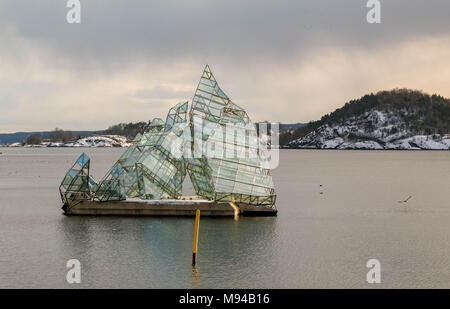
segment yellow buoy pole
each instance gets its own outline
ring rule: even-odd
[[[196,210],[195,225],[194,236],[193,247],[192,266],[195,266],[196,264],[196,258],[198,242],[199,223],[200,217],[200,210],[198,209]]]
[[[234,210],[234,218],[237,219],[238,219],[239,213],[239,207],[232,201],[228,203],[230,204],[230,205]]]

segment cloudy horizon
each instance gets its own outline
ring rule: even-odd
[[[66,1],[38,0],[30,2],[19,0],[0,1],[0,132],[50,130],[56,127],[74,130],[99,130],[121,122],[147,121],[157,117],[164,117],[169,107],[192,98],[204,66],[209,64],[219,84],[233,101],[247,110],[253,121],[306,122],[317,119],[341,106],[346,102],[372,92],[397,88],[409,88],[450,97],[450,18],[450,2],[443,0],[422,1],[418,0],[382,1],[382,24],[367,24],[367,0],[349,0],[344,3],[332,0],[276,1],[208,1],[204,0],[180,1],[171,0],[146,2],[140,1],[96,0],[82,1],[81,24],[67,24],[66,19]]]

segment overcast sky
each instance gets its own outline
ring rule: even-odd
[[[450,97],[450,0],[382,0],[382,24],[367,24],[367,0],[272,0],[157,0],[149,1],[127,0],[81,0],[81,24],[67,24],[66,0],[0,0],[0,132],[47,130],[57,127],[68,129],[101,129],[120,122],[147,121],[155,117],[165,117],[168,108],[183,100],[191,100],[204,66],[208,63],[222,88],[233,101],[247,110],[253,121],[304,122],[317,119],[341,106],[347,101],[371,92],[402,87],[417,89]]]

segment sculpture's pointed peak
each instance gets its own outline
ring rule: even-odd
[[[89,155],[88,157],[84,152],[79,156],[79,157],[76,162],[80,167],[84,167],[86,164],[86,163],[90,161]]]
[[[215,80],[210,68],[208,64],[206,64],[204,71],[202,75],[202,77],[213,80]]]

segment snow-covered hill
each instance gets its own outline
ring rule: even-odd
[[[125,137],[118,135],[103,135],[101,136],[94,136],[80,139],[73,143],[67,143],[66,146],[71,147],[128,147],[131,145]]]
[[[79,139],[75,141],[66,143],[58,142],[43,142],[38,145],[26,145],[23,147],[127,147],[132,144],[124,137],[119,135],[99,135],[97,136],[92,136]],[[16,147],[21,145],[17,143],[15,144],[11,144],[10,147]]]
[[[324,124],[314,131],[301,138],[291,141],[287,147],[304,148],[333,149],[400,149],[404,150],[421,149],[446,150],[450,149],[450,134],[440,134],[424,135],[412,133],[408,125],[404,123],[404,115],[409,110],[380,110],[374,108],[358,116],[348,118],[343,123],[337,124]]]

